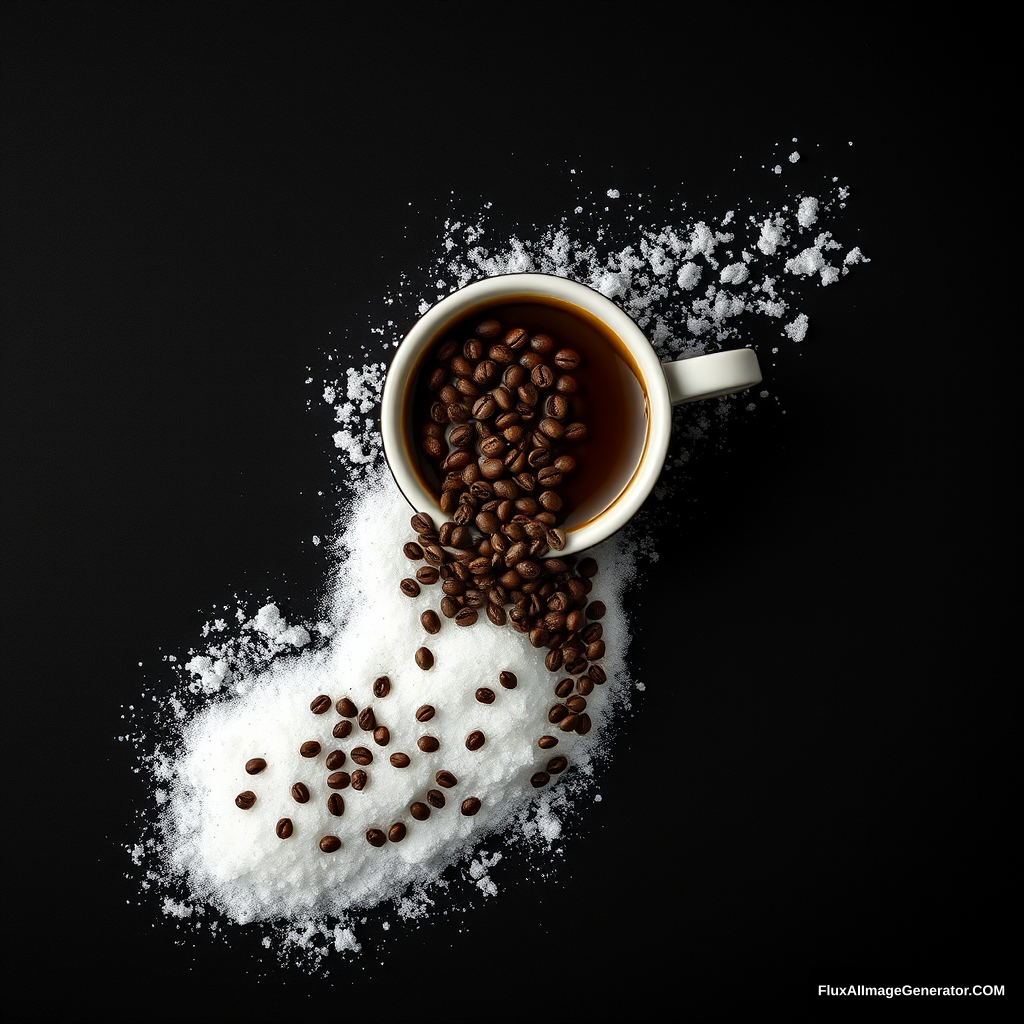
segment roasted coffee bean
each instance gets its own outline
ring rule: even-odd
[[[330,697],[324,694],[321,694],[314,698],[309,707],[313,713],[319,715],[324,713],[330,709],[332,703]]]
[[[551,775],[559,774],[566,769],[568,763],[567,759],[563,756],[558,756],[549,760],[545,770]]]
[[[488,358],[500,366],[509,364],[513,358],[512,350],[503,342],[491,345],[487,352]]]
[[[599,569],[597,561],[592,557],[588,556],[580,560],[577,566],[577,572],[582,577],[590,578],[596,575]]]
[[[430,815],[430,807],[425,803],[417,801],[410,805],[410,813],[414,819],[421,821],[427,820]]]
[[[455,340],[449,339],[444,342],[438,350],[435,356],[438,361],[442,363],[446,363],[458,352],[459,348],[458,344]]]
[[[504,610],[499,604],[488,603],[486,607],[486,613],[489,620],[495,625],[500,626],[504,626],[507,620],[507,616]]]
[[[334,771],[327,777],[327,784],[329,788],[336,790],[347,788],[350,784],[352,780],[350,774],[344,771]]]
[[[265,759],[257,757],[246,761],[245,768],[246,773],[253,775],[261,773],[267,766]]]
[[[449,619],[454,617],[458,610],[459,606],[452,596],[447,595],[441,599],[440,606],[441,612]]]
[[[432,705],[424,704],[419,707],[415,714],[416,720],[422,723],[431,720],[435,714],[435,709]]]
[[[476,700],[482,704],[488,705],[493,703],[496,697],[495,693],[492,689],[485,687],[481,687],[476,690],[475,695]]]
[[[407,558],[411,560],[419,560],[423,558],[423,550],[421,546],[414,542],[408,542],[403,547],[403,551]]]
[[[300,755],[305,758],[314,758],[321,752],[321,745],[318,741],[310,740],[302,743],[299,749]]]
[[[517,687],[518,681],[516,674],[508,670],[503,670],[499,672],[498,680],[501,687],[508,689],[513,689]]]
[[[458,626],[469,626],[475,624],[478,619],[478,612],[469,606],[459,609],[455,616],[455,621]]]
[[[435,779],[438,784],[444,788],[453,788],[457,783],[457,779],[450,771],[442,770],[435,773]]]
[[[588,676],[594,683],[599,685],[604,683],[608,677],[603,667],[599,665],[591,665],[587,672]]]
[[[372,828],[366,831],[365,836],[368,843],[372,846],[377,848],[382,847],[386,844],[387,838],[384,832],[377,828]]]
[[[235,799],[235,803],[240,809],[247,810],[253,807],[257,799],[256,793],[249,791],[243,791],[238,794]]]
[[[487,595],[483,590],[473,589],[467,589],[464,595],[464,600],[466,605],[471,608],[476,609],[483,607],[487,600]]]
[[[284,817],[279,819],[275,827],[276,836],[283,840],[291,837],[294,831],[293,824],[290,818]]]
[[[536,388],[544,390],[552,387],[556,380],[556,374],[549,366],[543,363],[534,365],[530,373],[531,382]]]
[[[407,828],[405,824],[401,822],[395,822],[388,830],[388,840],[394,843],[402,841],[407,836]]]
[[[568,677],[562,679],[555,685],[554,690],[555,694],[560,698],[565,698],[571,693],[574,687],[574,683],[573,679]]]
[[[353,761],[357,764],[363,766],[369,765],[373,759],[373,754],[368,748],[360,746],[351,750],[350,755]]]
[[[333,793],[328,796],[326,803],[328,810],[331,815],[339,817],[344,814],[345,805],[342,796],[338,793]]]
[[[391,682],[388,676],[384,675],[376,679],[373,684],[372,691],[375,697],[380,698],[384,698],[390,693],[391,687]]]
[[[307,786],[301,782],[297,782],[291,786],[291,794],[294,800],[299,803],[303,803],[308,802],[310,795]]]
[[[495,534],[499,532],[501,525],[496,515],[490,512],[481,512],[476,516],[475,523],[478,529],[487,534]]]
[[[564,667],[566,671],[574,675],[578,675],[587,670],[588,663],[585,658],[579,657],[565,663]]]
[[[427,792],[427,801],[430,806],[436,809],[439,809],[444,807],[446,803],[445,797],[441,791],[436,789],[432,789]]]
[[[413,516],[411,520],[411,527],[417,534],[421,534],[433,531],[435,528],[432,520],[430,516],[424,513],[418,513]]]
[[[436,752],[440,746],[439,740],[433,736],[426,735],[420,737],[417,741],[417,745],[421,751],[429,753]]]
[[[592,729],[592,721],[590,715],[585,712],[579,716],[579,718],[575,726],[576,733],[580,735],[586,735]]]
[[[483,747],[485,743],[485,736],[481,730],[475,730],[467,735],[465,742],[467,750],[476,751]]]
[[[431,565],[440,566],[447,561],[447,556],[442,547],[437,544],[428,544],[424,549],[424,557]]]
[[[560,421],[564,419],[568,416],[570,409],[568,399],[562,394],[557,393],[548,397],[544,407],[548,416],[556,420]]]
[[[411,762],[411,760],[408,755],[402,752],[396,752],[390,756],[389,760],[393,767],[398,768],[405,768],[409,766]]]
[[[387,727],[378,725],[374,730],[373,735],[374,741],[381,746],[386,746],[390,741],[390,733]]]
[[[589,695],[593,690],[595,685],[592,679],[587,675],[581,675],[576,681],[576,690],[580,695],[585,696]]]
[[[441,401],[437,401],[432,404],[430,408],[430,417],[434,423],[443,424],[448,422],[448,409],[447,404]]]
[[[555,737],[548,735],[543,735],[538,741],[538,745],[543,749],[549,749],[557,745],[558,739]]]
[[[353,772],[351,776],[351,784],[353,789],[357,791],[362,791],[368,783],[368,774],[360,769]]]
[[[430,373],[427,379],[427,385],[428,389],[435,392],[440,390],[444,386],[449,376],[443,367],[435,367]]]
[[[589,660],[594,661],[602,659],[605,655],[606,648],[604,640],[596,640],[588,645],[586,651],[586,655]]]
[[[341,739],[346,737],[351,733],[352,725],[350,721],[346,720],[341,720],[335,724],[332,730],[332,733],[335,738]]]
[[[510,330],[505,334],[504,341],[513,351],[520,350],[529,344],[529,336],[527,332],[521,328],[517,327]]]
[[[326,757],[325,762],[327,768],[332,771],[339,769],[345,764],[346,758],[346,753],[338,748],[329,752]]]
[[[580,636],[584,643],[589,644],[602,638],[603,634],[603,626],[598,622],[592,622],[581,632]]]
[[[529,373],[537,366],[543,363],[543,359],[541,355],[533,351],[529,351],[521,354],[518,359],[518,364],[525,368]]]
[[[351,718],[357,715],[357,707],[349,697],[342,697],[336,702],[335,707],[338,714],[347,718]]]
[[[421,614],[420,619],[422,625],[425,631],[429,634],[434,634],[438,633],[441,627],[441,622],[436,612],[429,608]]]
[[[580,716],[571,712],[567,712],[557,723],[558,728],[564,732],[569,732],[575,730],[579,720]]]
[[[555,387],[557,392],[566,395],[575,394],[578,390],[579,386],[577,380],[569,374],[562,374],[556,381]]]
[[[365,731],[372,731],[376,726],[375,714],[372,708],[368,706],[359,713],[358,720],[359,727]]]
[[[566,701],[566,706],[571,713],[579,714],[586,710],[587,702],[583,696],[576,695],[569,697]]]
[[[481,802],[479,798],[475,797],[469,797],[462,802],[461,807],[461,813],[466,816],[472,816],[478,813],[481,807]]]
[[[482,338],[487,339],[496,337],[501,331],[502,327],[499,321],[492,319],[488,319],[481,322],[476,328],[476,334]]]
[[[606,613],[606,605],[601,601],[593,601],[588,604],[586,611],[588,619],[594,620],[603,618]]]
[[[547,772],[539,771],[532,776],[530,780],[531,784],[534,788],[541,788],[547,784],[550,778]]]
[[[439,578],[439,571],[437,567],[429,565],[419,567],[416,572],[416,578],[421,584],[430,585],[436,584]]]
[[[434,657],[431,651],[425,647],[419,647],[415,653],[415,663],[423,670],[428,670],[432,668],[434,664]]]
[[[574,370],[579,367],[581,360],[579,355],[575,350],[568,348],[562,348],[555,353],[553,360],[556,366],[563,370]]]
[[[479,421],[484,421],[489,420],[493,417],[499,406],[497,396],[492,391],[492,393],[479,396],[474,402],[472,406],[472,412],[473,418]]]
[[[469,377],[472,375],[473,367],[472,363],[464,355],[455,355],[451,362],[451,367],[452,373],[458,377]]]
[[[560,649],[553,649],[548,651],[545,657],[545,665],[549,672],[557,672],[562,666],[563,657]]]
[[[450,597],[457,597],[463,594],[466,588],[465,583],[455,575],[446,579],[442,583],[442,590],[444,594]]]
[[[563,720],[568,713],[567,710],[563,704],[554,704],[549,710],[547,717],[550,723],[555,724]]]

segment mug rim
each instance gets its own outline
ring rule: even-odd
[[[636,322],[615,302],[587,284],[553,274],[532,272],[492,275],[471,281],[439,300],[418,318],[403,338],[386,373],[380,406],[381,432],[385,459],[400,492],[415,512],[439,513],[438,503],[409,466],[403,435],[404,420],[402,410],[406,381],[417,368],[424,347],[448,323],[475,306],[494,298],[521,293],[551,297],[576,305],[601,320],[629,351],[643,377],[640,383],[648,404],[648,428],[644,447],[634,473],[618,496],[603,510],[584,523],[566,530],[566,542],[559,554],[574,554],[600,543],[621,529],[635,514],[652,491],[664,465],[671,433],[671,401],[662,363],[646,335]]]

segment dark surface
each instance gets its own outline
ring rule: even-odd
[[[978,199],[970,87],[956,59],[961,34],[894,27],[880,5],[855,5],[831,22],[819,5],[725,6],[715,18],[672,20],[668,4],[613,5],[378,5],[372,17],[302,5],[15,4],[5,8],[3,32],[4,605],[7,765],[9,987],[30,994],[35,1019],[270,1020],[301,1014],[411,1013],[419,1020],[583,1019],[620,1006],[635,1020],[656,1016],[663,997],[697,1020],[759,1019],[804,1006],[817,984],[1007,984],[1007,999],[970,1001],[972,1016],[1007,1010],[1015,990],[998,932],[1017,918],[1010,900],[1010,748],[1015,539],[1007,492],[1020,467],[1011,438],[1011,403],[1019,405],[1008,326],[991,322],[981,236],[949,231]],[[602,793],[552,881],[517,866],[500,897],[392,940],[385,954],[324,978],[278,965],[244,937],[187,942],[140,898],[123,852],[142,793],[121,719],[167,653],[194,643],[208,609],[242,589],[311,615],[327,561],[308,538],[330,534],[334,517],[328,413],[307,413],[306,371],[383,319],[380,296],[433,245],[449,210],[490,202],[512,222],[547,224],[572,199],[567,165],[628,190],[745,197],[772,183],[736,161],[775,162],[792,136],[856,190],[855,238],[874,261],[807,303],[816,335],[763,365],[777,407],[731,423],[726,445],[691,462],[686,493],[657,566],[634,595],[633,667],[647,688],[635,716],[623,725]],[[935,1004],[894,1000],[881,1007],[903,1013]],[[819,1016],[851,1007],[816,999]]]

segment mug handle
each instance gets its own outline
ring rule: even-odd
[[[672,405],[719,397],[745,390],[761,382],[762,378],[756,354],[750,347],[706,354],[662,363],[668,386]]]

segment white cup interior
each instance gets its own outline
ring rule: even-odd
[[[619,342],[618,353],[639,382],[639,401],[645,406],[634,420],[634,432],[644,434],[628,442],[629,458],[623,460],[602,490],[601,502],[583,500],[560,527],[567,533],[563,553],[576,553],[597,544],[621,528],[635,514],[654,486],[665,460],[671,427],[671,404],[660,360],[639,328],[617,305],[589,287],[564,278],[540,274],[516,274],[488,278],[469,285],[438,302],[413,326],[397,351],[385,381],[381,413],[381,426],[386,458],[399,487],[415,511],[428,513],[436,520],[441,514],[438,501],[419,467],[417,426],[412,415],[414,386],[422,363],[454,322],[471,314],[484,316],[487,309],[517,301],[530,302],[549,300],[568,305],[580,318],[594,318]]]

